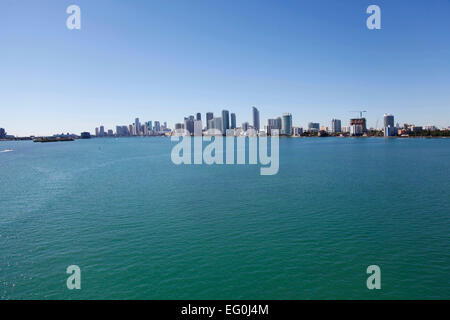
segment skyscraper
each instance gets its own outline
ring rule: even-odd
[[[201,120],[201,113],[197,113],[196,116],[196,120]]]
[[[211,129],[215,129],[218,130],[223,133],[224,132],[223,127],[223,119],[221,117],[217,117],[212,119],[213,124],[213,128]]]
[[[150,131],[154,130],[153,129],[152,121],[148,121],[147,124],[147,125]]]
[[[247,131],[249,127],[249,123],[247,122],[243,122],[242,124],[242,128],[240,128],[244,131]]]
[[[4,128],[0,128],[0,138],[4,139],[6,136],[6,132]]]
[[[103,136],[105,135],[104,126],[100,126],[100,133],[99,131],[100,136],[104,137]]]
[[[341,131],[341,120],[336,119],[332,119],[332,133],[340,133]]]
[[[260,127],[260,116],[259,112],[257,108],[253,106],[252,108],[253,122],[253,128],[257,131],[259,131]]]
[[[231,113],[231,129],[236,129],[236,115],[235,113]]]
[[[289,113],[284,113],[282,116],[281,134],[286,135],[292,135],[292,115]]]
[[[385,115],[384,113],[384,136],[394,136],[395,134],[394,120],[394,116],[391,114],[386,113]]]
[[[229,130],[230,126],[229,111],[227,110],[223,110],[222,113],[222,123],[223,121],[222,128],[222,132],[225,133],[228,128]]]
[[[159,121],[155,121],[154,124],[154,129],[158,134],[161,130],[160,122]]]
[[[188,118],[184,120],[184,129],[189,132],[190,135],[193,135],[194,133],[194,121],[196,121],[190,118]]]
[[[137,118],[135,119],[136,135],[140,135],[141,127],[140,123],[139,118]]]
[[[211,124],[210,119],[211,121],[214,117],[212,112],[207,112],[206,115],[206,121],[207,129],[208,129],[212,128],[210,126],[210,122]]]
[[[200,120],[194,120],[193,125],[193,135],[196,136],[202,136],[202,121]]]
[[[391,114],[385,113],[384,116],[384,127],[389,127],[390,125],[393,129],[394,127],[394,116]]]

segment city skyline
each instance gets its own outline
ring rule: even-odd
[[[90,131],[100,123],[110,128],[137,113],[143,119],[164,119],[171,128],[178,122],[179,115],[195,110],[204,114],[211,110],[232,110],[237,116],[239,124],[246,121],[252,124],[251,106],[255,105],[261,112],[261,125],[287,111],[292,114],[295,126],[306,127],[308,122],[329,123],[331,118],[344,120],[351,117],[350,110],[361,109],[368,110],[368,128],[383,120],[383,113],[391,112],[404,122],[446,127],[450,118],[448,82],[450,84],[450,44],[444,35],[450,26],[446,13],[450,10],[449,1],[400,3],[396,2],[379,2],[382,12],[382,29],[368,30],[365,23],[367,3],[326,1],[322,3],[257,1],[248,1],[237,4],[225,2],[159,2],[111,3],[104,1],[88,2],[80,1],[83,22],[80,30],[67,30],[65,23],[67,16],[65,10],[71,2],[63,0],[57,4],[30,2],[25,6],[17,1],[5,1],[0,4],[0,10],[6,13],[2,20],[9,27],[0,29],[0,35],[9,48],[0,52],[3,76],[0,80],[0,93],[2,109],[1,127],[18,136],[50,135],[56,132],[75,132]],[[418,17],[416,23],[410,23],[411,17]]]

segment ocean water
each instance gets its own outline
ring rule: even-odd
[[[450,299],[450,139],[314,138],[280,139],[280,169],[277,175],[261,177],[259,165],[174,165],[169,158],[174,142],[166,138],[124,138],[120,139],[97,139],[41,144],[29,142],[0,142],[0,299]],[[70,264],[81,267],[81,290],[68,290],[66,269]],[[381,290],[368,290],[366,269],[370,264],[381,267]]]

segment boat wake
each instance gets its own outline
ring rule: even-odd
[[[0,151],[0,153],[12,152],[14,150],[7,149],[5,150]]]

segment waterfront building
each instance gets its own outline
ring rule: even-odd
[[[201,113],[197,113],[196,116],[196,120],[201,120]]]
[[[200,120],[194,120],[193,123],[193,132],[194,136],[202,136],[202,121]]]
[[[282,115],[282,119],[281,128],[280,134],[285,135],[292,135],[292,115],[289,113],[285,113]]]
[[[384,128],[383,130],[384,136],[393,136],[395,135],[397,130],[396,129],[394,125],[394,116],[390,114],[386,113],[384,115]]]
[[[236,115],[235,113],[231,113],[231,129],[236,129]]]
[[[222,132],[225,133],[228,128],[229,130],[230,126],[229,111],[227,110],[223,110],[222,113],[222,123],[223,121],[222,128],[223,128]]]
[[[248,131],[249,127],[249,123],[247,122],[243,122],[242,125],[242,129],[241,127],[242,131],[246,132],[244,131]]]
[[[364,129],[363,131],[363,126],[360,124],[352,124],[350,127],[350,135],[355,136],[359,136],[363,135]]]
[[[140,123],[139,118],[136,118],[135,121],[136,135],[139,135],[141,129],[140,125],[141,127]]]
[[[281,131],[282,121],[280,117],[273,119],[268,119],[267,122],[266,130],[268,135],[271,135],[272,130],[276,129],[280,131],[279,132]]]
[[[88,132],[82,132],[80,136],[82,140],[83,139],[90,139],[91,137],[90,133]]]
[[[293,135],[295,136],[299,136],[303,134],[303,128],[301,127],[293,127]]]
[[[148,121],[147,124],[149,131],[152,131],[153,130],[153,126],[152,121]]]
[[[320,129],[320,131],[328,132],[328,127],[326,126],[321,126]]]
[[[257,131],[259,131],[260,127],[260,115],[259,110],[255,107],[253,105],[252,109],[253,123],[253,128]]]
[[[95,128],[95,133],[96,137],[99,137],[100,136],[100,132],[98,127]]]
[[[190,118],[185,118],[184,123],[184,129],[190,134],[188,135],[193,135],[194,133],[194,120],[189,117]]]
[[[354,119],[350,119],[350,126],[360,126],[362,128],[362,132],[364,133],[367,132],[366,121],[366,119],[364,118],[352,118]]]
[[[154,124],[154,131],[157,133],[159,133],[161,130],[160,122],[159,121],[155,121]]]
[[[384,126],[385,128],[390,126],[390,127],[394,128],[394,116],[392,114],[386,113],[384,115]]]
[[[337,119],[332,119],[332,133],[340,133],[342,131],[341,126],[341,120]]]
[[[311,122],[309,123],[308,124],[308,131],[312,131],[310,132],[316,131],[316,132],[320,130],[320,125],[319,123],[315,123]]]
[[[214,117],[212,123],[213,121],[213,127],[210,129],[214,129],[218,130],[223,133],[224,132],[223,127],[223,119],[220,117]]]
[[[396,132],[395,133],[395,128],[390,126],[386,127],[384,127],[384,136],[387,137],[394,136]]]
[[[7,133],[4,128],[0,128],[0,138],[2,139],[6,138]]]
[[[104,126],[100,126],[99,136],[100,135],[102,137],[105,135]]]
[[[180,123],[176,123],[175,126],[175,130],[180,130],[184,128],[184,124]]]
[[[210,129],[210,119],[211,121],[214,117],[212,112],[207,112],[206,115],[206,121],[207,129]]]

